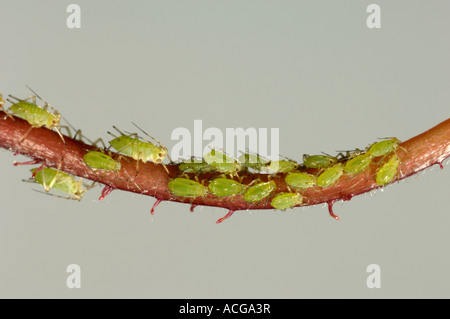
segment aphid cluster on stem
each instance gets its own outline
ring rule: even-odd
[[[65,145],[65,141],[60,129],[65,128],[70,138],[75,129],[74,139],[87,140],[90,145],[89,149],[85,149],[82,161],[92,172],[100,176],[124,173],[122,160],[134,159],[136,163],[135,176],[128,176],[127,182],[133,182],[140,191],[136,180],[139,174],[139,163],[151,162],[155,165],[161,165],[168,174],[168,197],[192,200],[192,208],[197,205],[196,198],[216,198],[224,201],[241,200],[248,209],[263,204],[282,211],[307,204],[308,192],[323,192],[336,186],[344,177],[348,179],[365,172],[372,166],[374,174],[370,173],[376,185],[383,186],[394,181],[399,174],[398,169],[402,161],[397,153],[400,141],[395,137],[376,142],[361,150],[343,151],[335,156],[327,154],[309,155],[304,153],[302,164],[286,157],[281,160],[268,160],[257,154],[244,153],[237,159],[226,154],[222,150],[212,149],[200,159],[193,158],[176,163],[171,161],[166,147],[135,124],[132,124],[149,139],[144,139],[136,133],[123,132],[114,125],[115,133],[108,132],[112,137],[107,148],[101,137],[93,142],[83,136],[81,130],[61,125],[61,114],[32,91],[34,95],[22,100],[9,94],[11,106],[6,111],[4,98],[0,93],[0,108],[6,115],[3,120],[8,117],[14,120],[13,115],[23,119],[31,125],[19,143],[26,139],[32,129],[43,127],[56,132]],[[64,160],[62,157],[57,169],[46,167],[44,163],[38,168],[32,169],[32,181],[42,185],[46,192],[55,189],[68,195],[59,197],[80,200],[85,192],[97,184],[86,185],[72,175],[59,170]],[[103,199],[116,187],[106,184],[99,199]],[[330,213],[334,218],[339,219],[332,211],[331,206],[340,198],[328,200]],[[221,222],[232,215],[237,208],[231,206],[228,214],[217,221]],[[42,164],[38,159],[22,163],[15,163],[15,165]],[[163,198],[158,198],[151,210],[152,214],[157,205],[162,202]],[[164,163],[166,156],[171,163],[171,172]],[[43,107],[36,105],[36,98],[45,103]],[[98,147],[96,143],[101,143],[103,148]],[[172,166],[178,167],[178,172]]]

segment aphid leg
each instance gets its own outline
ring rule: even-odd
[[[4,95],[0,94],[0,110],[2,110],[6,115],[1,119],[5,120],[8,116],[9,117],[14,121],[15,121],[12,115],[8,112],[7,111],[3,106],[5,102],[5,100],[3,100],[3,96]]]
[[[167,150],[167,148],[157,139],[152,136],[151,136],[148,134],[142,129],[133,122],[131,123],[135,126],[147,136],[152,139],[159,144],[160,147],[162,147]]]
[[[44,189],[47,192],[51,191],[50,190],[56,182],[57,178],[59,174],[63,159],[63,157],[61,157],[61,159],[58,165],[57,171],[54,177],[48,186],[47,185],[45,179],[45,175],[46,174],[42,173],[42,178]]]
[[[30,127],[22,138],[19,142],[19,144],[21,144],[29,134],[33,128],[33,126],[30,126]]]
[[[103,147],[105,150],[109,150],[110,146],[106,147],[106,145],[102,138],[99,138],[97,139],[93,142],[88,141],[92,144],[90,145],[92,145],[98,148],[100,148],[96,145],[99,143],[101,143]]]
[[[62,196],[48,193],[33,189],[33,191],[47,195],[60,198],[65,199],[75,200],[80,201],[81,199],[80,197],[76,196]]]

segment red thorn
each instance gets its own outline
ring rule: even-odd
[[[43,164],[35,170],[32,175],[32,179],[33,177],[34,179],[37,172],[42,170],[44,168],[44,164]]]
[[[199,206],[195,204],[192,204],[190,208],[190,212],[194,212],[195,207]]]
[[[337,220],[340,220],[339,216],[334,214],[332,207],[333,205],[336,201],[337,200],[331,200],[333,201],[329,201],[327,202],[328,206],[328,209],[330,216]]]
[[[107,185],[106,184],[102,191],[101,196],[100,195],[99,200],[102,200],[108,195],[115,189],[115,187]]]
[[[221,223],[226,219],[232,216],[235,211],[236,210],[232,210],[230,209],[228,213],[223,217],[218,219],[216,222],[216,224],[220,224]]]
[[[32,165],[41,163],[40,160],[35,159],[35,160],[28,161],[24,162],[14,162],[13,166],[14,165],[15,166],[28,165]]]
[[[154,214],[155,207],[159,205],[163,200],[161,199],[157,199],[153,206],[152,207],[150,212],[153,216]]]
[[[440,166],[441,169],[444,169],[444,167],[442,163],[442,161],[436,163]]]
[[[15,156],[16,156],[20,154],[20,152],[16,152],[12,155]]]

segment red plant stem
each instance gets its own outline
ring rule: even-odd
[[[168,183],[170,179],[179,176],[181,172],[176,164],[167,165],[169,174],[165,171],[164,167],[150,162],[144,163],[140,162],[137,170],[136,161],[129,157],[123,156],[121,161],[122,169],[118,172],[94,171],[84,164],[83,156],[88,151],[96,148],[65,136],[65,145],[56,132],[43,128],[33,128],[24,141],[19,143],[30,127],[29,123],[19,118],[15,117],[0,120],[0,146],[39,161],[47,166],[56,168],[60,165],[61,170],[80,177],[89,179],[109,186],[113,188],[152,196],[161,202],[166,200],[189,203],[195,205],[203,205],[227,208],[231,211],[251,209],[273,209],[269,199],[256,204],[245,202],[242,196],[219,198],[210,194],[205,196],[192,198],[185,198],[174,196],[169,192]],[[441,165],[444,160],[450,156],[450,118],[429,130],[400,144],[397,153],[401,161],[398,175],[395,181],[405,178],[435,164]],[[303,206],[325,203],[333,203],[338,200],[350,200],[353,196],[367,192],[380,187],[376,184],[375,177],[379,163],[373,162],[365,172],[354,175],[343,175],[335,185],[326,188],[312,187],[302,192],[304,200]],[[277,188],[276,193],[289,191],[285,181],[285,173],[270,177],[266,174],[239,173],[245,185],[256,179],[266,181],[270,178],[275,181]],[[199,181],[206,185],[210,180],[219,174],[208,174],[198,175]],[[0,111],[0,119],[7,115]],[[308,172],[315,173],[314,169]]]

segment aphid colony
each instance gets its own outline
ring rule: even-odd
[[[167,154],[167,148],[143,131],[133,123],[138,128],[146,135],[156,141],[158,145],[152,143],[139,137],[137,133],[124,134],[114,126],[112,127],[121,135],[117,136],[109,132],[114,138],[108,143],[118,152],[113,155],[109,148],[102,149],[96,146],[99,141],[104,145],[106,144],[100,139],[93,142],[87,139],[92,145],[96,147],[96,150],[87,150],[83,158],[85,165],[95,172],[100,171],[102,174],[110,172],[118,172],[121,168],[121,154],[131,157],[136,160],[136,170],[137,172],[139,161],[145,163],[149,161],[157,164],[161,164],[167,170],[163,162]],[[24,141],[33,128],[45,127],[51,130],[55,129],[64,144],[65,141],[61,133],[61,128],[65,128],[69,136],[72,137],[71,129],[67,126],[61,126],[60,121],[61,117],[60,113],[43,100],[33,91],[29,88],[35,94],[24,100],[9,95],[14,101],[7,99],[12,104],[7,111],[4,107],[5,101],[0,93],[0,109],[7,115],[2,119],[10,118],[14,121],[13,115],[26,120],[31,126],[30,128],[22,138],[20,144]],[[93,183],[89,186],[82,183],[82,179],[75,180],[75,176],[61,171],[60,168],[63,162],[62,157],[57,169],[46,167],[42,164],[39,168],[32,169],[32,179],[26,182],[34,182],[43,185],[45,191],[49,192],[52,188],[60,191],[70,196],[55,196],[69,199],[80,200],[85,192],[97,184]],[[77,130],[74,137],[83,142],[83,136],[80,130]],[[40,162],[36,160],[22,163],[15,163],[15,165],[36,164]],[[36,102],[36,97],[46,104],[42,107],[38,106]],[[48,108],[52,109],[53,113],[49,112]]]
[[[212,150],[201,159],[196,161],[192,159],[178,164],[181,174],[170,181],[168,185],[172,194],[176,196],[193,198],[210,194],[218,197],[235,196],[241,195],[247,203],[257,203],[270,199],[272,208],[283,210],[304,204],[302,193],[305,189],[313,187],[327,188],[337,183],[342,175],[355,175],[366,170],[371,163],[382,163],[378,168],[375,179],[377,184],[381,186],[393,181],[397,174],[400,161],[396,153],[400,141],[395,138],[390,138],[375,143],[367,147],[365,151],[360,150],[348,151],[346,155],[340,153],[335,157],[327,154],[319,155],[304,155],[302,165],[290,159],[270,161],[254,154],[243,154],[237,160],[226,155],[222,151]],[[268,181],[254,180],[247,185],[242,184],[239,176],[240,172],[254,172],[267,175]],[[285,174],[285,181],[288,187],[288,192],[277,192],[277,185],[271,178],[278,174]],[[221,175],[208,181],[208,186],[198,181],[198,174],[214,172]],[[190,178],[189,174],[194,174],[194,181]],[[384,161],[385,156],[390,156],[388,161]],[[315,171],[315,174],[308,173],[308,171]],[[381,160],[374,161],[375,157]]]
[[[363,151],[358,149],[334,156],[326,154],[318,155],[303,155],[303,164],[287,158],[274,161],[265,159],[256,154],[242,154],[237,160],[218,150],[212,150],[199,160],[192,159],[175,164],[181,172],[169,181],[168,186],[172,195],[179,197],[192,198],[205,196],[210,194],[219,198],[241,196],[249,205],[269,200],[272,207],[283,211],[304,204],[302,192],[313,187],[326,188],[336,184],[342,175],[354,175],[366,171],[372,162],[378,165],[375,180],[378,185],[383,186],[393,181],[397,177],[400,160],[396,152],[400,142],[397,138],[389,138],[372,144]],[[97,142],[105,143],[100,139],[90,143],[97,149],[86,150],[83,161],[94,172],[100,171],[104,174],[120,171],[122,154],[136,160],[136,175],[139,168],[139,162],[152,162],[156,165],[162,165],[169,172],[163,161],[168,155],[168,149],[133,123],[137,128],[157,144],[139,137],[137,133],[124,133],[114,126],[118,135],[108,132],[114,138],[109,141],[110,147],[100,148],[96,146]],[[60,125],[61,115],[33,91],[34,95],[22,100],[10,95],[13,100],[7,99],[12,105],[5,111],[3,96],[0,94],[0,109],[6,113],[5,119],[14,115],[27,121],[31,126],[21,140],[22,143],[33,128],[45,127],[51,130],[55,129],[63,143],[65,141],[60,131],[64,127],[72,137],[70,127]],[[62,160],[57,170],[43,166],[32,170],[32,181],[42,185],[46,192],[56,189],[68,195],[62,198],[81,200],[83,194],[96,184],[87,185],[83,184],[81,178],[77,182],[73,175],[60,171]],[[246,185],[242,183],[241,173],[254,173],[266,175],[266,180],[255,179]],[[277,185],[271,178],[279,174],[285,174],[284,178],[288,192],[277,191]],[[198,180],[198,175],[210,173],[211,179]],[[110,185],[105,187],[102,198],[113,189]],[[46,104],[42,107],[36,105],[36,97]],[[83,139],[82,131],[77,130],[75,136]],[[234,211],[230,211],[222,220],[230,216]],[[36,164],[35,160],[22,164]],[[111,146],[117,153],[109,152]],[[49,107],[54,113],[49,112]]]

